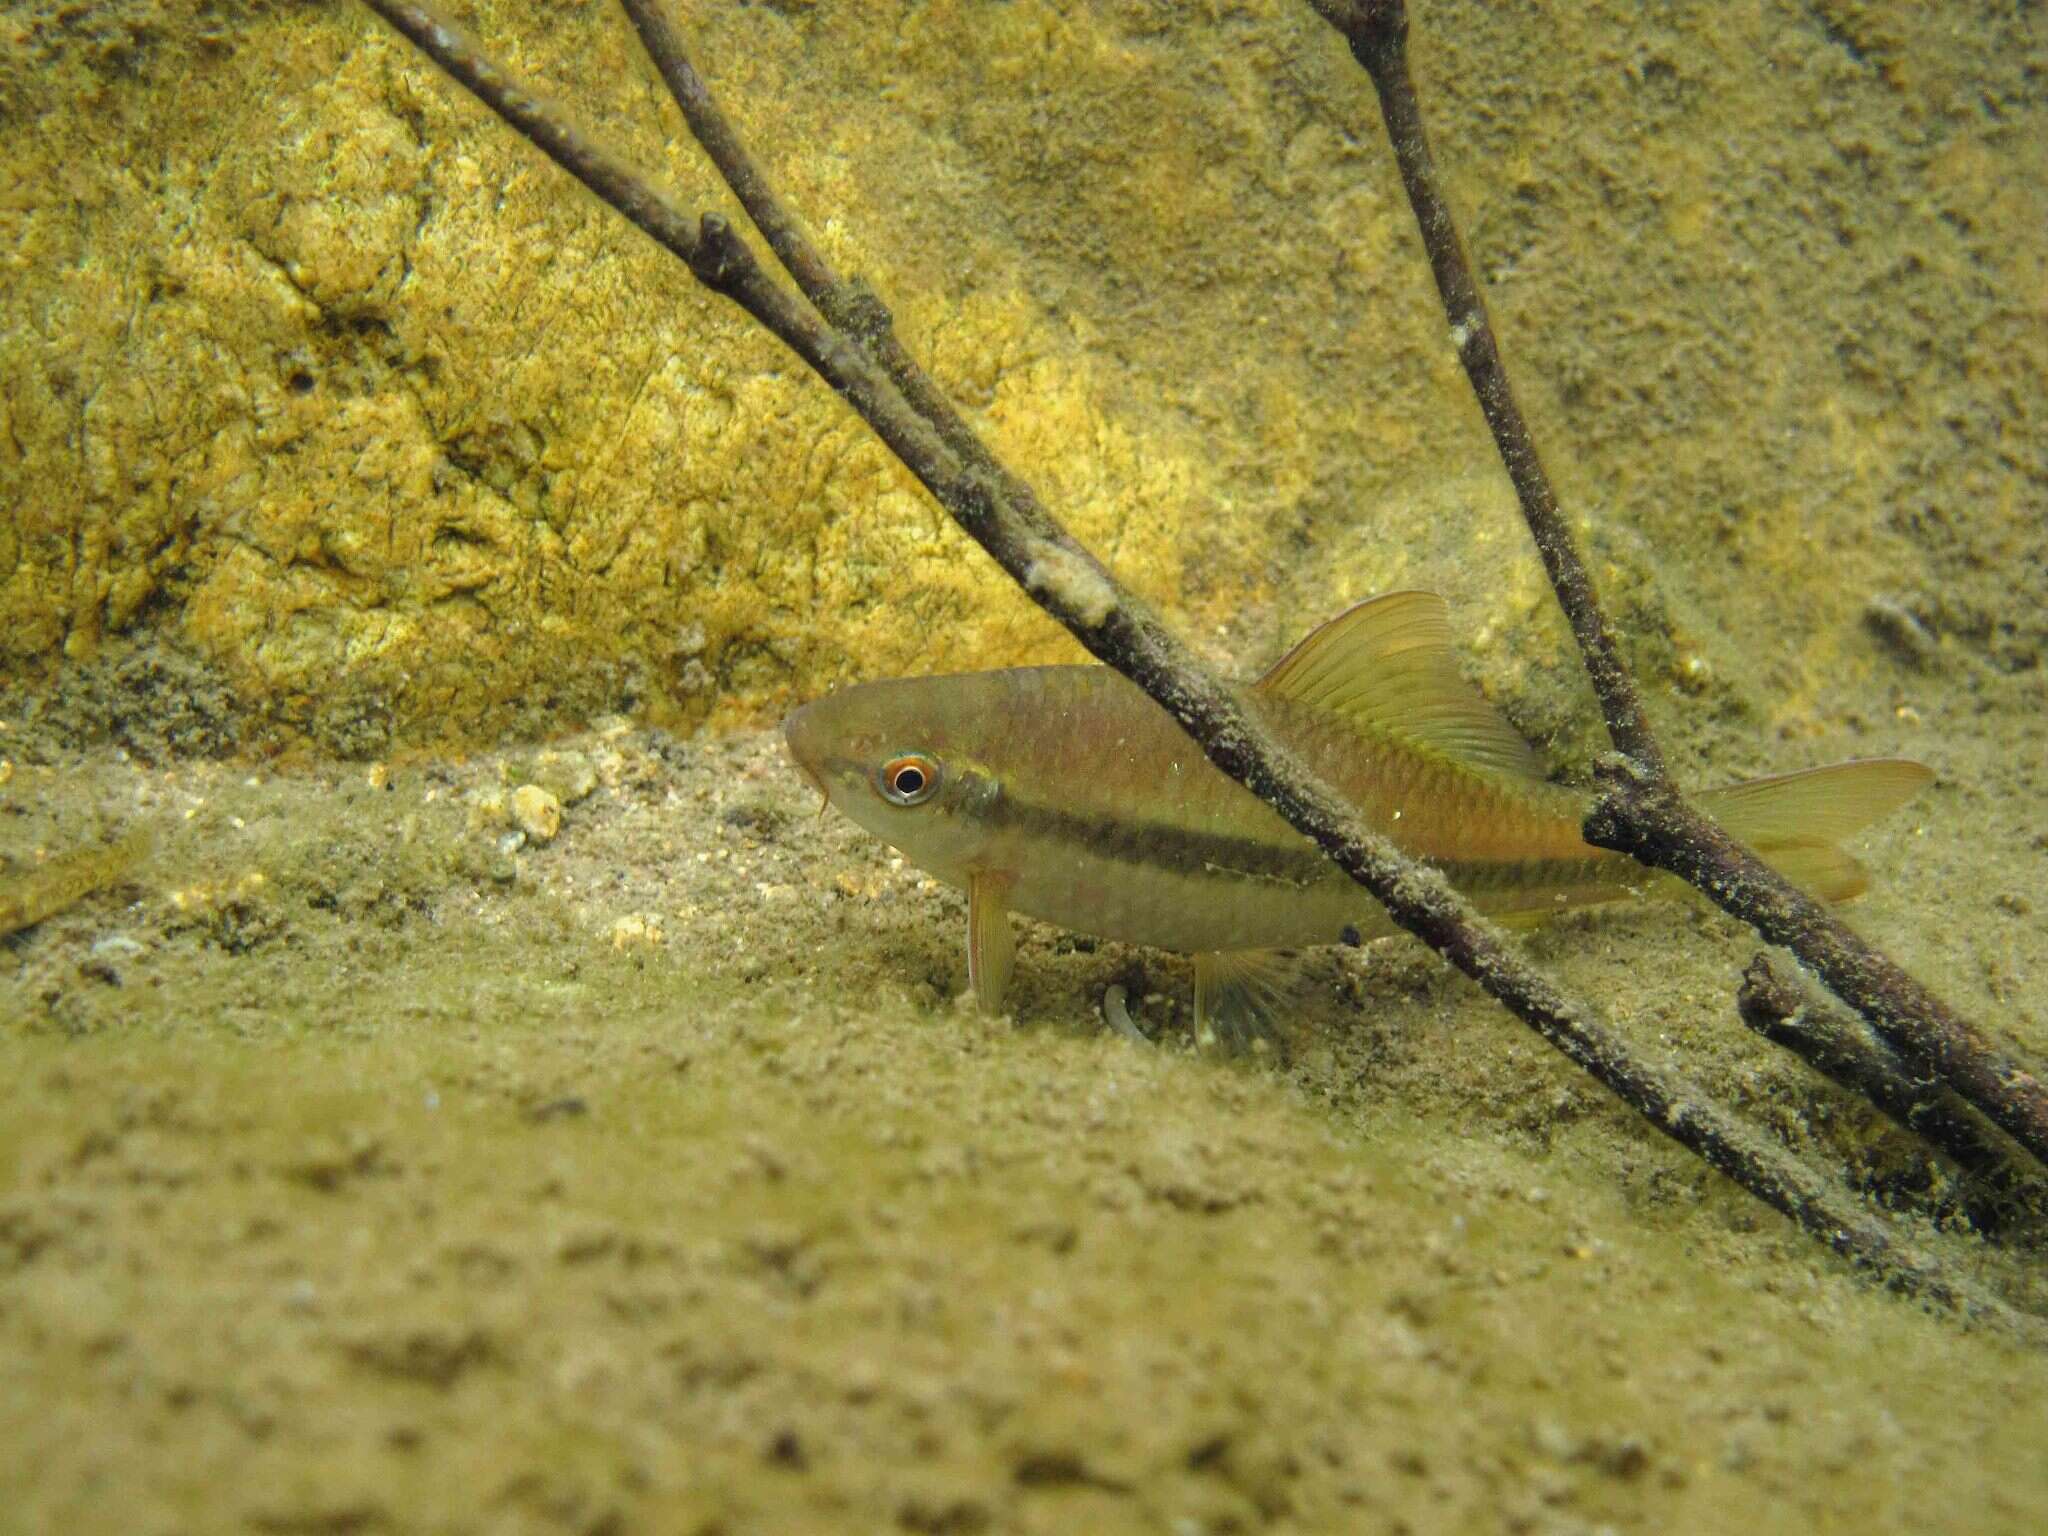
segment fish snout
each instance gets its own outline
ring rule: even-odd
[[[826,805],[830,804],[829,786],[823,770],[824,744],[819,726],[817,705],[805,704],[792,711],[783,721],[782,730],[786,748],[799,773],[819,792]]]

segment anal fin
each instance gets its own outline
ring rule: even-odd
[[[1260,1045],[1277,1049],[1280,1043],[1276,1028],[1291,968],[1286,955],[1270,950],[1201,952],[1195,955],[1195,1037],[1203,1047],[1217,1042],[1232,1052],[1244,1052]]]
[[[980,1010],[990,1014],[999,1013],[1014,964],[1015,944],[1006,897],[1013,878],[1005,873],[985,872],[972,874],[969,879],[968,958],[969,980]]]

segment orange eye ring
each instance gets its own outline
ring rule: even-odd
[[[937,791],[941,777],[940,765],[926,757],[914,753],[897,756],[884,763],[877,776],[877,787],[884,798],[894,805],[908,807],[924,803]]]

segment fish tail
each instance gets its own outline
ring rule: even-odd
[[[1869,888],[1869,873],[1839,844],[1898,807],[1933,779],[1932,771],[1920,763],[1902,759],[1858,759],[1799,772],[1753,780],[1698,795],[1699,806],[1779,873],[1825,901],[1848,901]]]

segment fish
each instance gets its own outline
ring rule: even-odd
[[[1106,939],[1193,955],[1195,1038],[1239,1050],[1271,1037],[1286,952],[1327,944],[1359,945],[1397,931],[1381,906],[1267,804],[1212,765],[1167,713],[1120,673],[1106,666],[1069,664],[884,680],[847,686],[797,708],[784,721],[785,744],[798,769],[833,807],[931,875],[968,893],[968,983],[981,1009],[999,1012],[1015,960],[1012,912]],[[1684,894],[1683,883],[1582,839],[1591,791],[1551,782],[1538,753],[1459,671],[1446,603],[1430,591],[1400,591],[1362,601],[1320,626],[1241,692],[1246,708],[1377,831],[1407,854],[1435,865],[1480,912],[1515,926],[1630,896]],[[1930,783],[1930,769],[1904,758],[1858,759],[1706,791],[1697,803],[1780,873],[1826,901],[1845,902],[1868,888],[1868,873],[1840,844]]]

